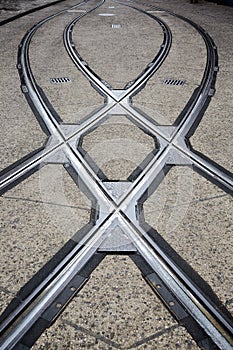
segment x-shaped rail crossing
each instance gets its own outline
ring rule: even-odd
[[[185,166],[190,167],[227,192],[232,192],[232,177],[228,172],[193,150],[188,141],[195,130],[214,93],[214,88],[218,67],[216,46],[210,36],[198,25],[180,16],[176,16],[196,28],[205,41],[207,52],[206,66],[201,83],[193,93],[182,114],[173,126],[162,126],[155,123],[143,113],[132,105],[132,97],[140,91],[151,77],[159,68],[169,53],[172,41],[172,34],[165,22],[151,13],[141,9],[137,2],[117,2],[142,12],[159,23],[164,34],[159,52],[138,77],[126,85],[124,89],[115,90],[92,70],[78,53],[72,40],[72,30],[78,20],[101,5],[104,1],[91,5],[93,1],[86,1],[72,7],[72,9],[87,4],[88,8],[82,12],[64,29],[64,41],[66,50],[76,66],[105,99],[105,104],[95,111],[80,125],[70,125],[62,123],[53,112],[42,90],[37,84],[31,71],[28,52],[31,39],[37,29],[52,18],[61,15],[64,11],[47,18],[36,25],[25,35],[19,47],[18,66],[23,91],[48,138],[46,146],[42,149],[8,169],[1,176],[0,190],[2,194],[47,164],[63,164],[77,185],[92,201],[95,211],[95,219],[87,232],[78,232],[72,239],[75,244],[46,278],[36,285],[34,289],[26,293],[21,301],[14,309],[6,313],[0,329],[4,333],[17,318],[19,322],[4,336],[1,349],[29,348],[44,329],[48,327],[70,300],[84,284],[91,272],[107,253],[120,253],[131,254],[132,258],[142,271],[145,278],[175,316],[188,330],[194,337],[201,348],[208,349],[216,348],[232,350],[232,324],[228,319],[182,269],[159,244],[155,235],[146,229],[141,208],[150,188],[156,189],[173,166]],[[111,181],[101,178],[79,145],[81,138],[113,116],[124,116],[155,140],[157,145],[150,156],[140,165],[133,181]],[[92,267],[88,273],[80,273],[91,263]],[[29,333],[36,329],[35,335],[29,339]],[[151,7],[159,13],[161,9]]]

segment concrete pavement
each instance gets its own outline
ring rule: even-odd
[[[123,255],[115,256],[109,255],[98,267],[87,284],[73,300],[53,326],[46,331],[34,345],[32,349],[140,349],[199,349],[191,337],[173,318],[142,278],[139,271],[129,258]],[[16,293],[68,240],[79,229],[89,221],[92,203],[77,188],[62,166],[50,165],[43,168],[13,189],[4,194],[1,199],[1,254],[0,303],[2,311]],[[232,272],[233,268],[232,212],[233,204],[230,196],[188,168],[175,167],[168,175],[165,180],[144,204],[145,220],[160,233],[167,241],[208,283],[228,310],[233,312]],[[157,52],[163,36],[158,24],[137,11],[128,9],[117,3],[107,0],[103,6],[80,20],[74,29],[74,42],[81,55],[96,72],[116,89],[121,88],[129,81],[136,77]],[[193,147],[228,169],[232,171],[232,84],[233,72],[231,64],[232,50],[233,9],[203,1],[193,5],[184,0],[147,1],[146,3],[160,6],[185,16],[204,27],[213,38],[218,48],[220,70],[217,78],[216,93],[197,130],[191,140]],[[104,103],[103,97],[96,92],[69,59],[63,45],[63,29],[78,13],[70,11],[41,27],[33,38],[30,48],[31,67],[36,79],[64,123],[81,123],[87,115]],[[26,30],[50,13],[77,3],[77,1],[68,1],[24,17],[0,27],[1,53],[1,64],[0,109],[2,132],[1,145],[1,170],[28,153],[42,146],[46,139],[20,90],[20,84],[16,67],[17,47]],[[173,33],[173,46],[167,60],[142,91],[133,98],[133,104],[162,125],[171,125],[184,106],[193,90],[200,82],[205,62],[205,47],[203,41],[193,29],[180,21],[162,13],[161,17],[169,24]],[[127,120],[114,118],[104,123],[85,138],[84,147],[108,178],[125,180],[154,146],[154,140]],[[114,150],[121,139],[126,139],[127,150],[123,149],[115,155],[113,151],[108,159],[102,152]],[[163,79],[170,78],[186,80],[183,87],[163,85]],[[64,84],[51,84],[50,78],[69,77],[71,82]],[[140,158],[135,151],[135,142],[142,153]],[[6,10],[1,17],[6,19]]]

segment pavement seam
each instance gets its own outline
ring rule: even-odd
[[[176,329],[180,327],[180,325],[179,324],[175,324],[167,328],[165,328],[149,336],[138,341],[137,341],[131,345],[126,347],[123,347],[119,344],[113,341],[112,341],[105,337],[77,324],[63,318],[61,318],[61,322],[73,328],[78,331],[80,331],[89,335],[117,349],[127,349],[127,350],[135,348],[140,346],[163,335],[171,332]]]
[[[2,196],[1,197],[8,200],[18,200],[23,201],[36,203],[41,204],[55,206],[70,208],[79,209],[87,211],[89,211],[90,213],[91,209],[89,208],[87,208],[79,206],[66,205],[61,203],[47,202],[48,201],[37,200],[26,198],[10,196],[4,196],[6,195]]]
[[[150,341],[156,339],[161,336],[163,336],[163,335],[171,332],[176,329],[180,327],[179,323],[174,325],[169,327],[170,328],[165,328],[161,330],[156,333],[145,338],[132,344],[131,346],[126,348],[127,349],[132,349]]]
[[[117,349],[123,350],[124,348],[120,346],[121,345],[117,343],[108,339],[103,336],[85,328],[70,321],[63,318],[61,318],[61,322],[73,328],[78,331],[82,331],[81,332],[89,335],[97,339],[102,341],[107,344]]]
[[[2,286],[0,286],[0,292],[2,292],[10,296],[14,296],[13,297],[17,295],[14,293]]]
[[[214,196],[199,198],[199,199],[188,202],[184,202],[184,203],[178,205],[168,206],[165,205],[164,207],[166,210],[169,209],[177,208],[189,205],[194,205],[202,202],[206,202],[224,197],[230,196],[226,193],[226,194],[222,194]],[[154,213],[152,212],[151,212],[147,211],[147,214]]]

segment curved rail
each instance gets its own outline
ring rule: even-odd
[[[23,38],[19,46],[18,55],[18,61],[17,66],[21,82],[21,88],[42,129],[49,138],[44,148],[30,154],[25,158],[22,159],[0,173],[0,193],[1,195],[24,179],[29,176],[38,169],[38,165],[43,163],[43,159],[57,151],[57,148],[62,145],[65,140],[63,132],[62,133],[61,122],[58,116],[51,111],[46,98],[41,88],[37,84],[31,70],[29,58],[29,47],[32,37],[41,26],[50,20],[66,12],[67,8],[44,19],[30,29]],[[83,0],[82,2],[69,8],[72,9],[79,7],[88,2]],[[104,0],[102,0],[90,10],[88,12],[92,11],[103,3]]]
[[[135,8],[135,10],[139,11],[152,18],[158,22],[162,29],[164,33],[164,37],[159,51],[153,60],[148,65],[142,73],[135,79],[126,85],[124,89],[118,90],[113,90],[108,83],[102,80],[87,64],[81,57],[76,49],[72,39],[72,32],[75,24],[79,21],[81,17],[74,19],[66,28],[64,32],[64,40],[65,46],[69,55],[75,64],[78,68],[91,82],[97,91],[102,93],[105,97],[109,97],[113,98],[116,102],[120,102],[125,98],[140,91],[145,84],[150,78],[159,68],[167,56],[169,52],[171,46],[172,40],[172,35],[170,30],[166,23],[160,19],[139,9]]]
[[[192,149],[189,139],[193,134],[198,126],[206,110],[215,91],[215,84],[217,73],[219,69],[218,62],[217,48],[212,38],[203,28],[192,21],[180,15],[175,14],[171,11],[158,7],[139,2],[139,6],[145,5],[158,11],[162,11],[182,20],[191,25],[202,37],[206,46],[207,54],[206,65],[200,85],[195,90],[184,108],[179,115],[171,128],[171,135],[168,139],[164,133],[163,136],[167,138],[168,142],[188,157],[192,158],[194,165],[194,169],[199,172],[209,180],[224,190],[229,193],[233,193],[233,178],[231,174],[223,168],[219,166],[214,162]],[[119,0],[115,0],[115,2],[123,4],[126,6],[136,8],[128,3],[138,3],[137,0],[129,0],[125,3]],[[137,110],[131,104],[128,109],[131,113],[137,115]],[[161,126],[158,130],[163,132],[163,128]]]
[[[163,134],[163,129],[154,124],[149,127],[164,145],[154,159],[144,168],[142,172],[119,202],[113,200],[107,191],[102,191],[103,185],[96,189],[94,180],[83,159],[84,167],[80,163],[78,153],[73,146],[64,136],[60,123],[56,115],[52,113],[42,92],[35,82],[30,66],[28,55],[29,44],[33,35],[40,26],[50,19],[66,11],[64,10],[40,22],[26,34],[20,46],[18,67],[21,78],[22,88],[29,102],[40,121],[45,132],[50,138],[50,147],[45,148],[47,153],[37,153],[34,158],[25,161],[22,167],[16,168],[7,173],[3,180],[3,191],[30,174],[36,165],[40,164],[59,150],[63,157],[56,162],[65,164],[69,170],[82,178],[99,207],[99,217],[80,241],[72,243],[72,247],[51,271],[21,302],[17,308],[10,312],[0,327],[1,332],[9,331],[1,344],[1,349],[13,349],[16,344],[20,344],[21,340],[28,342],[29,346],[36,340],[30,340],[30,331],[37,329],[37,337],[50,325],[60,312],[84,284],[87,280],[90,272],[81,272],[92,258],[95,267],[106,254],[97,252],[106,237],[108,230],[116,224],[122,227],[138,253],[142,256],[153,272],[144,277],[153,286],[157,280],[161,281],[170,298],[174,298],[174,302],[178,311],[173,311],[178,319],[183,322],[191,317],[217,346],[223,350],[232,350],[232,343],[229,336],[232,332],[232,323],[215,306],[195,284],[192,280],[155,241],[151,235],[146,231],[137,216],[136,209],[139,205],[140,199],[151,184],[160,177],[161,170],[170,165],[171,153],[175,152],[178,160],[176,165],[180,164],[179,159],[188,165],[192,165],[203,171],[204,175],[212,171],[211,181],[215,175],[219,184],[223,181],[223,187],[229,189],[229,179],[216,172],[207,162],[203,164],[187,146],[186,140],[194,130],[212,95],[217,72],[217,53],[215,45],[209,35],[200,27],[185,18],[192,25],[198,30],[203,37],[207,48],[207,62],[201,85],[196,90],[186,106],[185,110],[177,120],[170,136]],[[64,31],[64,42],[69,55],[75,64],[99,92],[108,99],[112,99],[127,113],[136,121],[146,125],[145,129],[148,130],[148,119],[144,116],[139,114],[130,104],[131,97],[144,87],[149,78],[155,73],[164,61],[170,50],[172,37],[169,27],[161,20],[150,14],[131,5],[120,2],[124,5],[129,6],[155,19],[161,26],[164,32],[164,38],[160,50],[154,59],[142,73],[122,90],[114,90],[88,67],[75,49],[72,40],[72,30],[76,22],[88,12],[81,14],[71,22]],[[207,350],[210,343],[203,344],[201,338],[200,343]],[[93,7],[89,12],[101,5],[103,0]],[[181,16],[177,15],[178,18],[185,19]],[[14,328],[10,328],[14,321]]]

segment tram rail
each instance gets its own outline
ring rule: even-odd
[[[50,107],[44,93],[35,80],[30,67],[29,50],[31,39],[39,27],[51,19],[62,14],[68,10],[63,10],[41,21],[27,32],[19,47],[18,60],[18,68],[23,93],[48,138],[45,147],[23,159],[0,173],[0,193],[3,194],[43,166],[50,163],[62,164],[78,186],[84,184],[88,195],[96,203],[94,219],[87,232],[78,239],[76,235],[59,253],[62,258],[56,263],[56,255],[43,269],[43,274],[38,274],[22,288],[1,316],[0,331],[3,340],[0,344],[0,349],[29,349],[45,329],[49,327],[88,280],[90,274],[108,253],[118,254],[123,252],[129,255],[142,272],[144,278],[178,321],[184,326],[202,349],[213,349],[230,350],[233,346],[233,325],[231,316],[212,292],[206,293],[200,286],[210,287],[193,271],[195,278],[187,273],[188,264],[178,259],[174,260],[169,254],[170,247],[167,243],[165,249],[157,238],[158,233],[147,228],[143,218],[142,207],[145,194],[150,186],[158,186],[173,166],[189,166],[228,193],[233,193],[232,175],[224,169],[195,151],[190,146],[188,140],[195,131],[214,93],[218,69],[217,48],[209,34],[198,25],[183,17],[157,7],[150,7],[165,12],[187,22],[197,30],[204,40],[207,52],[206,66],[201,83],[195,90],[175,122],[170,128],[154,124],[132,104],[132,98],[142,89],[163,63],[169,53],[172,43],[172,33],[168,25],[158,17],[140,8],[143,4],[136,1],[116,1],[117,4],[133,8],[158,22],[164,34],[160,50],[139,76],[125,85],[124,89],[115,90],[89,67],[75,48],[72,38],[72,30],[77,22],[87,14],[100,7],[106,1],[102,0],[77,16],[64,30],[64,44],[68,54],[76,66],[90,82],[93,88],[105,98],[105,104],[81,125],[71,127],[63,123]],[[116,197],[106,187],[105,180],[99,176],[77,146],[77,139],[94,126],[98,126],[107,113],[129,115],[132,121],[158,140],[158,147],[152,159],[148,159],[134,181],[128,181],[128,190]],[[119,227],[124,231],[128,245],[120,250],[112,246],[110,239],[108,250],[102,246],[108,236],[108,232]],[[75,5],[72,9],[92,2],[88,0]],[[41,277],[47,269],[47,277]]]

